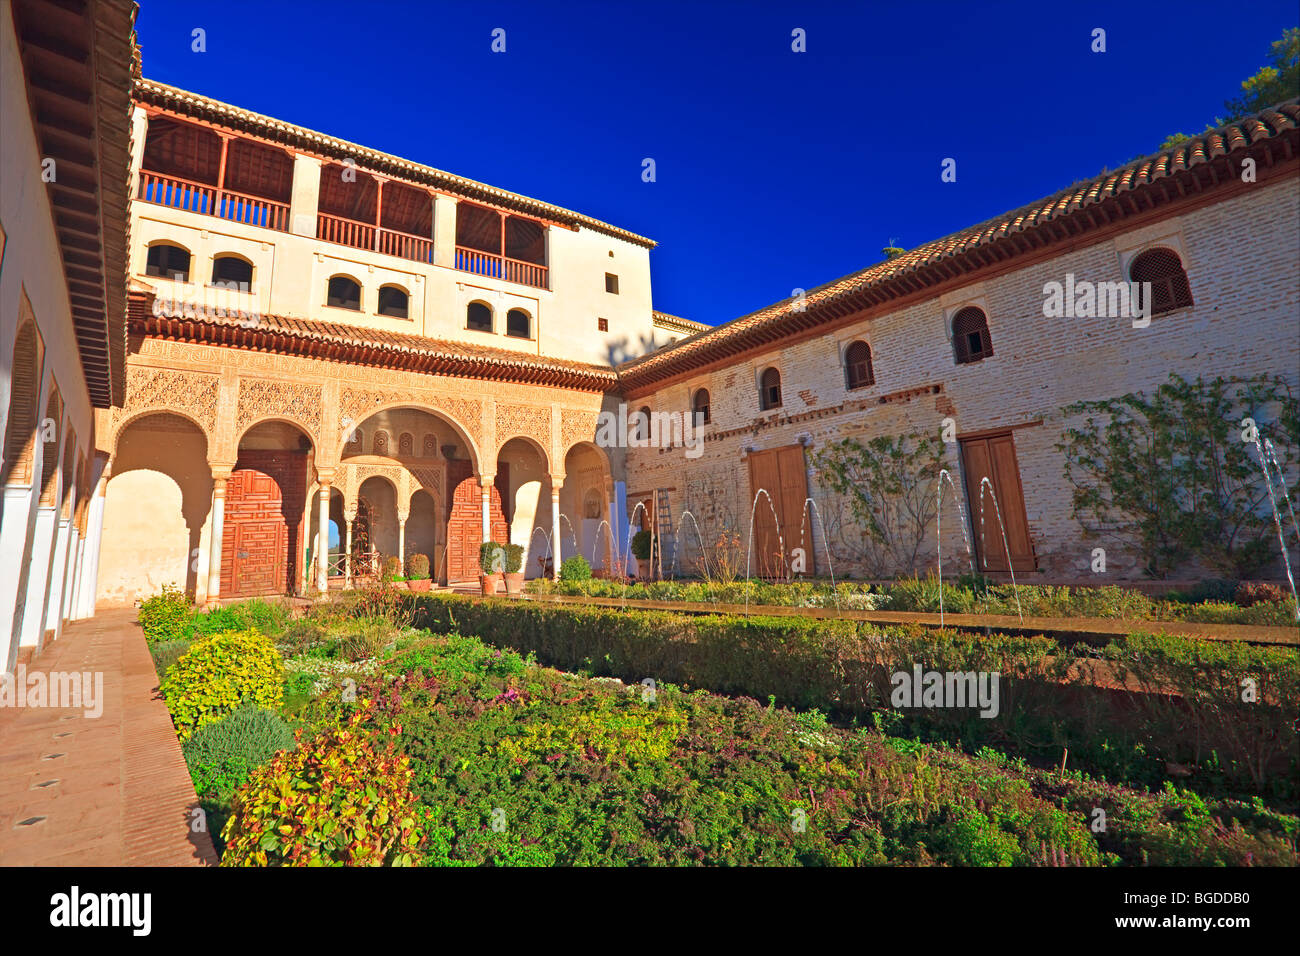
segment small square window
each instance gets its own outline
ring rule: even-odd
[[[607,293],[618,294],[619,292],[619,284],[617,275],[606,273],[605,278],[605,286]]]
[[[608,320],[605,318],[598,318],[598,331],[604,332],[608,332]]]

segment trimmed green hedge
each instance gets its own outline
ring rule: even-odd
[[[984,744],[1056,763],[1068,749],[1069,765],[1134,784],[1159,785],[1169,778],[1171,764],[1198,766],[1197,778],[1178,782],[1219,792],[1265,794],[1293,802],[1300,754],[1291,724],[1300,695],[1300,652],[1139,634],[1116,642],[1100,652],[1079,644],[1068,648],[1044,637],[970,634],[911,626],[886,627],[862,621],[751,616],[706,615],[473,599],[446,595],[411,596],[417,625],[439,633],[459,632],[513,648],[556,667],[637,681],[647,678],[727,694],[774,700],[783,706],[821,709],[845,719],[882,723],[893,733],[937,741],[960,741],[968,749]],[[891,675],[919,664],[925,670],[999,673],[999,717],[985,720],[973,709],[948,708],[896,710],[890,706]],[[1125,690],[1092,686],[1090,674],[1100,658],[1121,676],[1134,673],[1140,686]],[[1221,689],[1235,687],[1241,677],[1264,675],[1261,698],[1243,713],[1240,698]],[[1205,668],[1217,660],[1219,692],[1205,693]]]

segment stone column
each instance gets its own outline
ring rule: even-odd
[[[331,488],[333,473],[329,472],[318,472],[319,487],[318,498],[319,519],[318,523],[317,568],[317,587],[322,597],[326,597],[328,593],[329,550],[328,535]]]
[[[109,473],[107,463],[97,484],[95,494],[90,504],[88,537],[84,571],[78,597],[76,603],[76,619],[92,617],[95,610],[100,549],[102,545],[102,536],[106,498],[106,488],[109,478]]]
[[[345,527],[344,562],[345,574],[345,588],[352,588],[352,573],[351,560],[353,524],[356,518],[356,509],[348,510],[345,505],[344,517]]]
[[[562,542],[560,536],[560,493],[564,480],[562,476],[551,475],[550,479],[551,487],[551,508],[553,569],[552,574],[553,580],[559,580],[560,567],[562,563]]]
[[[491,535],[491,491],[494,481],[495,475],[480,475],[481,499],[482,529],[482,541],[486,543],[492,540]]]
[[[406,573],[405,527],[405,525],[409,517],[409,512],[404,512],[398,511],[398,521],[399,539],[398,556],[401,563],[401,573],[404,577]]]
[[[212,500],[209,560],[205,605],[207,607],[215,606],[219,601],[224,531],[224,508],[228,482],[233,468],[224,466],[213,466],[213,496]]]

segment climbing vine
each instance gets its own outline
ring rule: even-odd
[[[1151,393],[1137,392],[1106,400],[1078,402],[1062,409],[1068,417],[1083,417],[1082,423],[1065,429],[1057,449],[1063,453],[1065,478],[1072,486],[1072,512],[1090,538],[1123,540],[1140,553],[1147,575],[1162,578],[1193,561],[1237,579],[1255,575],[1279,557],[1278,538],[1254,433],[1272,442],[1293,503],[1300,489],[1296,459],[1300,445],[1300,405],[1287,382],[1273,376],[1188,381],[1175,375]],[[1276,476],[1273,481],[1289,547],[1296,543]]]

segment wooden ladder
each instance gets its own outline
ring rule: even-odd
[[[663,549],[666,541],[669,545],[670,563],[671,567],[671,555],[675,553],[675,544],[673,538],[672,518],[668,492],[668,488],[660,488],[655,491],[656,521],[656,543],[655,551],[651,556],[652,564],[656,565],[659,579],[663,579]]]

